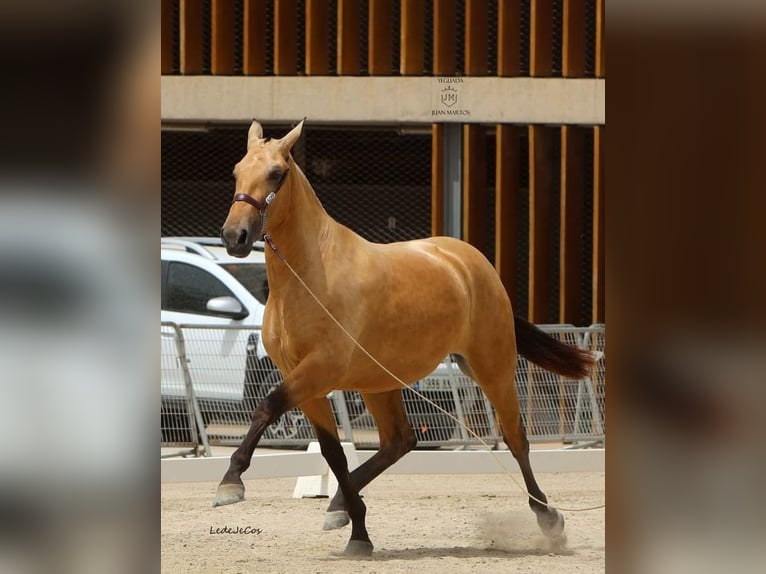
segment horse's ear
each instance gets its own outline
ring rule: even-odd
[[[261,140],[263,136],[263,130],[261,124],[254,119],[248,131],[248,148],[255,143]]]
[[[287,157],[291,150],[302,134],[302,129],[306,118],[304,118],[287,134],[280,140],[280,147],[284,156]]]

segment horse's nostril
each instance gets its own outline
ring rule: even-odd
[[[242,245],[246,244],[247,240],[247,231],[246,229],[242,229],[238,237],[238,242],[237,240],[238,245]]]

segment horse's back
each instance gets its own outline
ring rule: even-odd
[[[473,300],[488,297],[506,299],[507,295],[494,268],[483,254],[469,243],[452,237],[439,236],[381,246],[388,253],[401,252],[403,257],[402,272],[407,272],[423,266],[434,268],[453,277]],[[429,285],[423,285],[423,289],[428,289]]]
[[[416,354],[433,355],[432,360],[441,360],[446,354],[467,352],[477,341],[497,346],[497,341],[512,338],[513,318],[507,294],[494,268],[482,253],[468,243],[449,237],[435,237],[426,239],[373,246],[370,282],[378,287],[367,299],[370,309],[364,313],[367,319],[379,318],[373,332],[389,341],[384,346],[389,346],[391,341],[418,341]],[[407,353],[399,349],[398,362]]]

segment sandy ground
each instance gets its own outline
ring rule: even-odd
[[[246,480],[246,500],[238,504],[213,509],[211,505],[216,483],[162,484],[162,572],[167,573],[334,573],[436,572],[443,574],[463,572],[600,573],[605,571],[605,511],[565,512],[568,542],[564,548],[552,548],[541,534],[526,501],[507,475],[393,475],[380,477],[366,488],[367,528],[376,549],[371,559],[351,559],[340,556],[350,534],[350,527],[328,532],[320,530],[328,499],[291,499],[295,478]],[[558,473],[538,475],[538,481],[550,500],[561,507],[593,506],[604,502],[604,473]]]

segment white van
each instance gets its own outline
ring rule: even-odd
[[[217,238],[163,238],[161,244],[162,279],[161,286],[161,321],[187,325],[214,326],[219,329],[184,329],[186,354],[194,363],[194,390],[198,400],[241,401],[245,398],[246,351],[259,362],[267,356],[261,341],[260,331],[268,290],[263,249],[256,249],[245,259],[229,257]],[[176,350],[172,327],[162,327],[162,377],[161,390],[163,397],[185,397],[183,370],[175,363]]]

